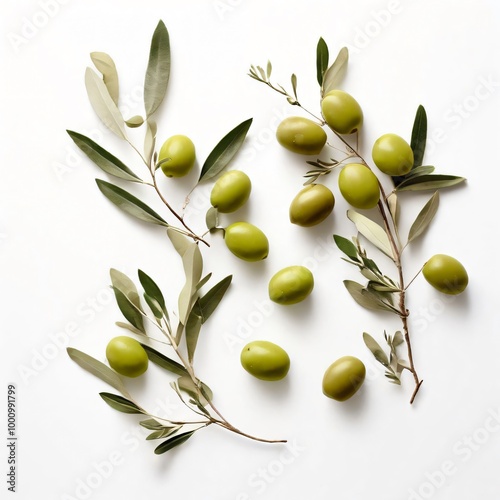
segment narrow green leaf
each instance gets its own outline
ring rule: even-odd
[[[144,293],[143,296],[146,302],[153,313],[153,314],[157,320],[162,319],[164,315],[163,311],[159,303],[155,299],[151,297],[146,293]]]
[[[211,206],[208,210],[205,217],[206,225],[208,230],[212,230],[218,227],[219,222],[218,211],[216,207]]]
[[[125,124],[130,128],[135,128],[139,127],[144,123],[144,119],[139,115],[135,115],[125,121]]]
[[[154,418],[150,418],[139,422],[140,425],[145,428],[149,430],[159,430],[164,428],[166,426]]]
[[[160,439],[168,436],[171,435],[176,432],[183,427],[178,425],[176,426],[168,426],[170,427],[165,426],[161,429],[155,431],[150,434],[146,437],[146,440],[151,440]]]
[[[426,145],[427,129],[427,117],[426,112],[423,106],[419,104],[416,114],[412,131],[411,142],[411,146],[414,156],[414,161],[413,168],[421,166],[423,163],[423,159]]]
[[[131,397],[124,385],[119,375],[106,365],[92,357],[72,347],[68,347],[67,350],[69,357],[81,367],[87,371],[113,387],[126,397]]]
[[[439,193],[437,190],[428,201],[423,208],[412,225],[409,231],[408,243],[412,241],[423,233],[433,219],[437,211],[439,204]]]
[[[344,285],[352,297],[358,304],[367,309],[371,310],[393,312],[398,312],[394,308],[382,301],[375,292],[368,290],[359,283],[349,280],[345,280]]]
[[[156,448],[155,447],[154,453],[158,455],[166,452],[177,446],[181,445],[186,441],[193,435],[195,431],[191,431],[179,434],[178,434],[168,439],[161,444]]]
[[[139,269],[138,272],[139,280],[147,295],[155,300],[159,305],[164,314],[168,317],[168,314],[164,297],[160,289],[153,279],[149,276],[143,271]]]
[[[200,280],[196,286],[196,292],[198,292],[210,279],[212,275],[212,273],[208,273],[207,275]]]
[[[355,225],[358,231],[374,245],[393,260],[394,258],[388,235],[381,226],[367,217],[351,209],[347,211],[347,216]]]
[[[400,211],[399,202],[397,195],[394,191],[393,193],[392,193],[388,196],[387,201],[391,216],[395,224],[397,225]]]
[[[196,386],[192,379],[188,376],[181,376],[177,381],[177,385],[179,389],[187,394],[204,406],[208,405],[208,402],[212,400],[213,394],[211,390],[207,385],[202,382],[198,380],[199,386]]]
[[[199,306],[199,298],[195,303],[187,319],[185,328],[186,342],[188,357],[189,362],[192,363],[198,340],[202,324],[201,310]]]
[[[67,130],[68,134],[77,146],[100,168],[104,171],[109,174],[123,179],[129,181],[143,183],[142,179],[139,177],[122,162],[117,158],[96,143],[91,139],[79,133]]]
[[[188,375],[186,368],[179,363],[171,359],[162,353],[149,346],[145,344],[141,343],[142,346],[145,350],[148,356],[149,360],[164,369],[170,372],[180,376]]]
[[[117,321],[119,322],[115,322],[115,325],[119,327],[127,330],[135,334],[144,336],[145,332],[140,330],[132,325],[128,323]]]
[[[319,85],[322,86],[324,74],[328,67],[329,59],[329,52],[328,47],[326,43],[322,37],[321,37],[318,42],[317,46],[316,55],[317,79]]]
[[[291,82],[294,95],[294,96],[297,101],[297,76],[294,74],[292,74],[291,77]]]
[[[95,66],[103,76],[103,81],[108,91],[111,98],[117,107],[118,106],[119,96],[119,81],[116,66],[112,58],[107,54],[103,52],[92,52],[90,56]]]
[[[204,295],[199,299],[199,310],[201,314],[201,320],[204,324],[207,320],[215,310],[224,296],[231,283],[232,279],[232,274],[223,279],[215,285]]]
[[[332,65],[328,68],[324,74],[322,85],[322,90],[321,95],[323,96],[327,94],[328,92],[337,88],[339,83],[343,77],[346,71],[349,57],[347,48],[343,47],[340,51]]]
[[[338,248],[348,257],[354,261],[358,261],[358,252],[356,246],[349,240],[341,236],[337,235],[333,235],[334,240]]]
[[[137,405],[128,399],[121,396],[110,393],[104,392],[98,393],[104,401],[111,407],[116,410],[124,413],[133,414],[143,414],[146,412]]]
[[[144,85],[144,96],[146,115],[148,119],[158,108],[162,102],[165,96],[169,80],[171,60],[170,53],[170,44],[168,31],[164,23],[160,20],[154,32],[151,43],[148,65]]]
[[[110,271],[110,275],[113,286],[118,289],[125,294],[130,301],[140,310],[142,310],[138,291],[134,283],[128,276],[121,272],[117,270],[112,268]]]
[[[403,180],[405,180],[409,178],[416,177],[422,175],[432,174],[435,170],[435,166],[419,166],[414,168],[405,176],[404,176]]]
[[[156,143],[157,125],[154,121],[149,119],[147,121],[147,125],[145,137],[144,142],[144,151],[145,159],[148,164],[151,164],[153,157]]]
[[[142,314],[138,311],[134,305],[130,300],[122,291],[115,287],[112,287],[115,294],[116,301],[119,308],[125,318],[129,321],[132,326],[138,330],[143,334],[146,334]]]
[[[392,341],[393,345],[396,347],[404,343],[404,337],[401,331],[396,331]]]
[[[140,200],[128,192],[117,186],[102,180],[96,178],[96,182],[100,190],[110,201],[129,214],[143,221],[167,227],[169,227],[169,225],[164,219],[148,206]]]
[[[271,76],[272,72],[272,66],[271,61],[267,61],[266,74],[268,80]]]
[[[131,279],[123,273],[115,269],[111,269],[110,274],[112,285],[119,308],[127,320],[136,328],[145,334],[146,332],[144,327],[143,318],[144,313],[137,288]]]
[[[253,119],[248,119],[237,126],[222,138],[209,155],[206,160],[202,168],[198,182],[211,179],[221,172],[230,162],[240,148],[244,141],[250,127]]]
[[[363,337],[365,344],[372,353],[377,361],[379,361],[382,365],[387,366],[389,365],[389,360],[386,354],[381,347],[372,336],[365,332],[364,331]]]
[[[407,179],[397,186],[396,191],[416,191],[440,189],[454,186],[463,182],[467,179],[458,176],[435,174],[433,175],[423,175]]]
[[[87,68],[85,75],[85,83],[89,100],[94,110],[103,123],[114,133],[122,139],[126,139],[125,127],[123,118],[118,108],[112,99],[103,81],[91,68]]]

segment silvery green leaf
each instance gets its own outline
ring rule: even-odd
[[[427,117],[426,112],[423,106],[419,104],[416,114],[412,131],[411,142],[411,146],[414,156],[414,168],[422,165],[426,145],[427,129]]]
[[[140,200],[128,192],[117,186],[102,180],[96,178],[96,182],[100,190],[110,201],[129,214],[143,221],[167,227],[169,227],[169,225],[161,216]]]
[[[129,128],[135,128],[139,127],[144,123],[144,119],[139,115],[136,115],[126,120],[125,123]]]
[[[413,168],[407,175],[406,173],[405,179],[422,175],[432,174],[435,170],[435,166],[426,165],[428,166],[420,166]]]
[[[343,47],[340,51],[332,65],[327,69],[323,76],[322,89],[321,95],[325,96],[328,92],[337,88],[339,83],[343,77],[347,68],[348,58],[349,57],[347,48]]]
[[[168,439],[158,446],[154,451],[155,454],[162,454],[172,449],[173,448],[182,444],[186,441],[193,435],[195,431],[190,431],[184,433],[178,434]]]
[[[196,386],[192,379],[188,376],[181,376],[177,381],[179,389],[187,394],[204,406],[206,406],[213,398],[213,394],[211,390],[207,385],[202,382],[198,380],[198,386]]]
[[[179,376],[183,376],[188,374],[186,368],[179,363],[171,359],[167,356],[146,344],[140,343],[146,352],[150,361],[164,369]]]
[[[91,68],[87,68],[85,75],[85,83],[89,99],[94,110],[103,123],[114,133],[122,139],[126,139],[125,127],[123,118],[118,108],[112,99],[103,81]]]
[[[112,287],[114,291],[117,304],[124,317],[129,321],[132,326],[145,335],[146,332],[143,321],[143,317],[140,311],[138,311],[136,307],[127,295],[126,295],[119,289],[115,287]]]
[[[297,76],[294,74],[292,74],[291,77],[291,82],[294,95],[295,99],[297,99]]]
[[[188,356],[188,361],[192,363],[197,344],[198,339],[202,324],[201,310],[199,306],[199,298],[194,304],[188,317],[186,322],[185,329],[185,338]]]
[[[164,426],[160,429],[154,431],[146,437],[146,440],[151,440],[160,439],[168,436],[171,435],[179,430],[182,426],[177,425],[175,426]]]
[[[202,324],[205,323],[215,310],[224,296],[232,280],[232,274],[223,279],[215,285],[204,295],[198,300],[199,307],[199,311],[201,318]]]
[[[138,291],[133,281],[127,276],[123,273],[117,270],[112,268],[110,271],[110,275],[113,287],[119,290],[124,294],[125,294],[132,304],[136,306],[136,308],[142,311],[139,295]]]
[[[146,293],[144,293],[143,296],[146,302],[153,313],[153,314],[157,320],[159,320],[163,318],[164,314],[162,309],[159,303],[152,297],[151,297]]]
[[[409,230],[408,243],[412,241],[423,233],[433,219],[437,211],[439,204],[439,193],[437,190],[433,195],[428,201],[418,215],[416,219]]]
[[[257,66],[257,69],[259,73],[262,80],[262,81],[266,81],[266,73],[262,67],[261,66]]]
[[[389,257],[394,260],[394,257],[388,235],[382,227],[367,217],[351,209],[347,211],[347,217],[355,224],[358,231],[373,244]]]
[[[321,36],[317,45],[316,54],[316,58],[317,80],[319,85],[322,86],[324,74],[328,67],[329,59],[329,52],[328,47],[326,43]]]
[[[159,430],[165,427],[162,423],[154,418],[150,418],[139,422],[140,425],[145,428],[149,430]]]
[[[391,214],[391,216],[395,224],[399,223],[398,222],[400,209],[399,205],[399,201],[396,193],[394,192],[388,196],[387,201],[388,206]]]
[[[268,80],[271,76],[272,70],[272,65],[270,61],[267,62],[266,73],[267,78]]]
[[[207,275],[200,280],[196,286],[196,292],[198,292],[210,279],[212,275],[212,273],[208,273]]]
[[[396,374],[389,372],[385,372],[385,375],[390,381],[391,382],[397,385],[401,385],[401,382],[399,378]]]
[[[150,164],[152,160],[155,148],[156,141],[157,127],[157,123],[150,119],[146,121],[147,125],[144,143],[144,149],[145,159],[148,164]]]
[[[87,371],[113,387],[126,397],[131,397],[124,385],[119,375],[106,365],[92,357],[72,347],[68,347],[67,352],[71,359]]]
[[[398,365],[404,369],[411,370],[410,364],[405,360],[401,359],[398,359]]]
[[[104,392],[98,393],[104,401],[111,407],[116,410],[124,413],[133,414],[142,414],[146,413],[145,411],[133,402],[121,396],[110,393]]]
[[[165,302],[164,297],[160,289],[153,279],[149,276],[142,270],[138,270],[138,274],[139,280],[146,293],[150,298],[154,299],[161,309],[161,310],[168,319],[168,313]]]
[[[368,280],[375,281],[378,279],[378,275],[376,274],[371,270],[367,268],[362,268],[361,267],[360,272],[363,276],[364,277],[368,279]]]
[[[219,223],[218,212],[217,208],[211,206],[208,210],[206,214],[206,225],[208,230],[212,230],[218,227]]]
[[[404,337],[401,331],[396,331],[392,341],[392,344],[396,347],[404,343]]]
[[[117,107],[118,106],[119,96],[119,81],[116,66],[112,58],[107,54],[103,52],[92,52],[90,56],[94,64],[98,70],[103,76],[103,81],[108,91],[111,98]]]
[[[370,281],[369,285],[367,286],[375,291],[382,292],[388,292],[392,293],[397,292],[400,290],[390,285],[382,283],[375,281]]]
[[[144,85],[144,96],[146,115],[148,119],[158,108],[162,102],[165,96],[169,78],[171,61],[170,54],[170,44],[168,31],[164,23],[160,20],[154,32],[151,42],[148,65]]]
[[[117,158],[96,143],[91,139],[81,134],[68,130],[67,132],[76,145],[99,167],[104,171],[109,174],[123,179],[129,181],[143,183],[142,179],[139,177]]]
[[[387,366],[389,365],[389,360],[386,354],[381,347],[377,342],[372,336],[365,332],[364,331],[363,336],[364,343],[372,353],[377,361],[379,361],[382,365]]]
[[[341,236],[337,235],[333,235],[334,240],[338,248],[346,255],[351,259],[355,261],[359,260],[358,256],[358,252],[356,246],[349,240]]]
[[[352,297],[358,304],[367,309],[372,310],[380,311],[395,312],[394,308],[382,301],[375,292],[371,292],[358,283],[350,280],[345,280],[344,285]]]
[[[415,177],[412,177],[404,181],[397,187],[397,191],[411,191],[432,190],[455,186],[465,181],[466,179],[460,176],[436,174],[430,175],[423,175]]]
[[[233,158],[243,143],[253,120],[254,119],[248,119],[237,126],[222,138],[206,159],[202,168],[198,182],[211,179],[220,173],[229,163]]]
[[[119,327],[127,330],[135,334],[144,336],[145,332],[142,331],[132,325],[128,323],[117,321],[119,322],[115,322],[115,325]]]

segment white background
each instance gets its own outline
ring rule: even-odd
[[[266,2],[259,0],[153,1],[4,1],[2,6],[1,149],[0,238],[2,334],[2,401],[6,401],[7,383],[16,384],[18,398],[17,499],[176,499],[191,500],[300,499],[391,500],[499,498],[500,407],[497,228],[499,172],[497,146],[500,121],[499,11],[493,0],[357,0]],[[153,454],[155,443],[147,441],[136,417],[115,412],[102,402],[97,393],[111,389],[70,361],[62,344],[67,342],[103,361],[108,339],[124,332],[113,325],[121,317],[108,289],[111,266],[134,277],[139,267],[159,281],[173,310],[183,281],[181,264],[163,230],[131,219],[108,202],[98,191],[93,178],[107,178],[75,149],[64,129],[90,134],[139,172],[141,167],[129,149],[103,129],[87,100],[82,78],[92,50],[111,53],[120,73],[124,115],[142,114],[140,95],[151,35],[159,19],[164,19],[171,37],[172,71],[167,98],[158,117],[160,140],[178,132],[189,135],[197,145],[198,168],[223,134],[248,117],[255,118],[245,146],[232,166],[248,172],[254,187],[248,207],[221,220],[223,224],[246,219],[264,229],[272,245],[268,260],[251,265],[230,255],[219,235],[210,237],[211,248],[202,248],[206,268],[217,280],[230,273],[235,277],[229,293],[203,330],[196,358],[198,374],[214,389],[216,404],[228,419],[243,430],[264,437],[289,439],[290,447],[256,443],[217,428],[202,430],[184,445],[161,457]],[[385,328],[392,334],[398,326],[397,318],[360,309],[342,286],[342,279],[359,279],[331,242],[334,232],[350,238],[355,229],[345,216],[347,206],[338,193],[335,173],[323,180],[337,193],[334,217],[312,229],[299,228],[288,223],[288,204],[302,185],[305,161],[281,148],[273,138],[278,121],[288,114],[303,114],[278,95],[245,75],[250,64],[274,63],[274,80],[287,86],[292,71],[298,75],[300,101],[317,113],[319,105],[315,68],[315,45],[321,35],[328,43],[332,59],[344,44],[350,47],[349,71],[341,86],[359,100],[366,115],[361,147],[368,158],[372,142],[382,133],[395,132],[409,139],[415,111],[422,103],[428,112],[430,140],[426,161],[442,173],[466,176],[467,186],[442,192],[440,209],[428,233],[406,253],[405,267],[408,280],[433,253],[450,253],[466,265],[471,279],[466,293],[449,301],[418,278],[409,290],[415,361],[424,383],[413,407],[407,404],[414,384],[405,376],[402,387],[390,385],[362,342],[363,330],[381,340]],[[287,349],[293,363],[286,380],[266,384],[249,376],[239,365],[239,351],[248,340],[269,339]],[[303,263],[315,271],[316,287],[308,301],[293,307],[268,306],[266,284],[273,273],[284,266]],[[321,381],[325,368],[345,354],[359,356],[369,369],[366,384],[352,400],[341,404],[322,396]],[[143,379],[126,382],[135,396],[151,409],[173,417],[182,410],[166,375],[152,366]],[[210,184],[195,191],[185,219],[202,233]],[[197,177],[197,172],[179,181],[161,180],[164,192],[178,209]],[[403,199],[403,226],[406,231],[429,193]],[[2,499],[6,491],[7,448],[3,446],[0,461]],[[134,192],[168,217],[152,193],[139,189]],[[0,435],[6,436],[6,407],[3,408]],[[392,271],[383,258],[376,258],[387,273]]]

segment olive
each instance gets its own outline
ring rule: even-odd
[[[290,205],[289,214],[290,221],[294,224],[305,227],[315,226],[327,218],[334,208],[335,200],[334,196],[331,190],[322,184],[312,184],[305,187],[295,196]]]
[[[372,149],[372,158],[376,165],[382,172],[392,176],[399,176],[406,175],[412,169],[414,161],[414,156],[411,146],[401,137],[395,134],[389,133],[382,136],[376,140]]]
[[[356,163],[352,163],[344,166],[339,175],[338,181],[340,192],[347,202],[354,207],[360,209],[369,209],[376,206],[380,197],[380,192],[378,180],[374,173],[370,169],[364,165]]]
[[[338,401],[344,401],[352,397],[358,390],[364,382],[366,371],[364,364],[358,358],[351,356],[345,356],[336,360],[325,372],[322,385],[324,394],[329,397]]]
[[[314,287],[314,280],[313,275],[310,270],[303,266],[296,265],[284,268],[274,274],[269,282],[268,289],[270,299],[278,304],[287,305],[295,304],[304,300],[312,291]]]
[[[106,348],[106,356],[111,368],[121,375],[129,377],[136,377],[144,373],[148,367],[148,357],[146,352],[139,342],[132,338],[125,336],[119,336],[110,340]]]
[[[263,260],[268,256],[269,248],[269,243],[265,234],[258,227],[246,222],[237,222],[232,224],[225,229],[225,242],[227,247],[234,255],[243,260],[253,262]]]
[[[271,342],[259,340],[248,343],[243,349],[241,353],[240,360],[243,367],[250,374],[259,379],[269,381],[274,381],[283,379],[288,373],[290,366],[290,359],[287,353],[279,346]]]
[[[287,149],[295,153],[307,155],[315,155],[320,153],[326,142],[327,138],[326,132],[318,124],[307,118],[294,116],[286,118],[279,124],[276,134],[278,142]]]
[[[332,90],[326,94],[321,103],[322,112],[326,122],[334,131],[340,134],[352,134],[361,128],[363,121],[363,112],[358,102],[349,94],[341,90]]]
[[[195,162],[195,147],[191,139],[184,135],[174,135],[166,140],[159,151],[158,161],[164,174],[168,177],[182,177],[188,174]]]
[[[238,170],[232,170],[225,173],[217,180],[212,189],[210,197],[211,205],[217,208],[220,213],[230,213],[235,211],[244,205],[250,196],[251,188],[251,182],[247,174]]]
[[[457,260],[450,256],[442,254],[436,254],[427,261],[423,267],[423,274],[425,278],[434,288],[443,293],[451,295],[456,295],[462,293],[466,288],[468,284],[468,275],[466,270],[462,264]]]

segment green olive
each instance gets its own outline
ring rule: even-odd
[[[269,283],[268,288],[269,296],[271,300],[279,304],[286,305],[296,304],[304,300],[312,291],[314,287],[314,280],[313,275],[310,270],[303,266],[296,265],[284,268],[274,274]]]
[[[253,341],[246,345],[241,352],[240,360],[243,367],[250,374],[259,379],[269,381],[274,381],[283,379],[288,373],[290,366],[290,359],[287,353],[280,346],[268,341]]]
[[[243,260],[253,262],[263,260],[268,256],[269,248],[269,243],[265,234],[258,227],[246,222],[237,222],[232,224],[225,229],[225,242],[227,247],[234,255]]]
[[[125,336],[119,336],[110,340],[106,348],[106,356],[111,368],[121,375],[129,377],[136,377],[144,373],[148,367],[148,357],[146,352],[139,342],[132,338]]]
[[[329,397],[338,401],[345,401],[353,396],[358,390],[364,382],[366,371],[364,364],[358,358],[351,356],[345,356],[336,360],[325,372],[322,385],[324,394]]]
[[[425,278],[434,288],[443,293],[451,295],[457,295],[463,292],[466,288],[468,284],[468,275],[466,270],[462,264],[457,260],[450,256],[442,254],[436,254],[427,261],[423,267],[423,274]]]
[[[188,174],[192,168],[195,162],[195,148],[193,142],[187,136],[181,135],[174,135],[165,141],[160,150],[158,158],[158,163],[161,163],[161,168],[164,174],[168,177],[182,177]]]
[[[364,165],[356,163],[352,163],[344,166],[339,175],[338,181],[340,192],[347,202],[354,207],[360,209],[369,209],[376,206],[380,197],[380,192],[378,180],[374,173],[370,169]]]
[[[363,112],[358,102],[349,94],[341,90],[332,90],[326,94],[321,103],[322,112],[326,122],[334,131],[340,134],[352,134],[361,128],[363,121]]]
[[[244,172],[237,170],[232,170],[225,173],[217,180],[212,189],[210,197],[211,205],[217,208],[220,213],[230,213],[235,211],[244,205],[250,196],[251,188],[251,182],[248,176]]]
[[[307,155],[316,155],[320,153],[326,142],[327,138],[326,132],[318,124],[307,118],[301,117],[287,117],[278,126],[276,134],[278,142],[287,149],[295,153]]]
[[[414,156],[411,146],[401,137],[395,134],[389,133],[382,136],[375,141],[372,151],[372,158],[376,165],[382,172],[392,176],[399,176],[406,175],[412,169],[414,161]]]
[[[335,200],[334,196],[331,190],[322,184],[311,184],[302,189],[295,197],[292,201],[289,211],[290,221],[294,224],[305,227],[315,226],[327,218],[334,208]]]

